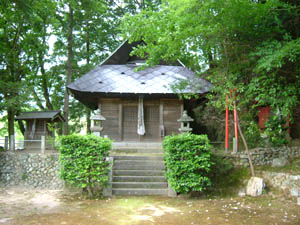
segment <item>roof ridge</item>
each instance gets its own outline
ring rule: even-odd
[[[49,112],[61,112],[61,110],[49,110],[45,111],[26,111],[21,113],[36,113]]]

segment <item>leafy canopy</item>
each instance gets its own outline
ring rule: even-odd
[[[236,98],[239,109],[253,110],[262,105],[270,105],[275,113],[279,111],[280,117],[286,120],[288,116],[292,117],[292,111],[299,102],[300,88],[300,44],[300,24],[299,19],[300,3],[296,1],[272,0],[261,1],[235,0],[214,1],[210,0],[186,0],[182,1],[166,0],[162,6],[160,11],[156,12],[145,10],[136,16],[127,15],[122,22],[123,36],[131,41],[143,40],[146,44],[135,49],[133,53],[140,56],[147,56],[147,66],[158,64],[160,60],[173,61],[180,59],[183,63],[203,77],[209,80],[214,86],[209,97],[210,103],[221,110],[225,109],[225,96],[230,94],[230,90],[236,89]]]

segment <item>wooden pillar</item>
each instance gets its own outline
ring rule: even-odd
[[[139,98],[137,101],[137,110],[138,110],[137,114],[137,118],[138,120],[139,112]],[[142,136],[140,135],[138,135],[139,142],[143,141],[142,140]],[[143,103],[143,108],[144,106],[144,101]],[[144,110],[143,112],[143,117],[144,115]],[[138,123],[140,121],[137,121],[137,125]],[[137,130],[136,131],[137,133]]]
[[[47,133],[47,123],[45,119],[44,121],[44,134],[46,137]]]
[[[236,153],[238,152],[237,140],[238,139],[234,137],[233,140],[233,152]]]
[[[45,136],[41,136],[41,153],[44,154],[45,153],[46,143]]]
[[[99,99],[98,102],[98,109],[101,115],[101,99]]]
[[[235,130],[236,146],[236,150],[238,151],[239,144],[238,137],[238,127],[237,122],[238,124],[237,118],[238,120],[237,115],[237,110],[236,103],[234,100],[234,124]]]
[[[102,111],[100,110],[102,110],[101,105],[101,100],[99,97],[98,102],[98,110],[101,115],[102,115]],[[103,134],[103,130],[106,128],[102,126],[104,125],[102,124],[101,126],[103,127],[102,131],[100,133],[100,137],[104,137],[106,136],[104,135]],[[95,125],[95,121],[91,121],[91,126]],[[102,133],[102,136],[101,135]]]
[[[182,115],[184,110],[184,103],[182,99],[181,101],[181,105],[180,108],[181,106],[180,111],[180,115]]]
[[[123,105],[121,101],[119,104],[119,119],[118,117],[119,125],[119,133],[120,141],[124,140],[123,139]]]
[[[164,111],[163,102],[164,101],[160,100],[159,107],[159,130],[160,138],[162,139],[165,135],[164,119],[163,117]]]
[[[229,123],[228,125],[229,117],[229,104],[228,97],[226,94],[226,116],[225,120],[226,118],[225,123],[225,151],[228,152],[229,148]]]

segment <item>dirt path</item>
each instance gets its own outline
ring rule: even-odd
[[[289,199],[282,196],[273,197],[269,194],[259,198],[244,197],[210,199],[204,198],[175,198],[175,199],[163,197],[119,197],[97,200],[85,200],[73,194],[58,191],[32,190],[12,188],[10,189],[0,189],[0,224],[12,224],[19,225],[38,224],[47,225],[53,224],[57,225],[62,224],[86,224],[90,225],[94,224],[107,225],[146,225],[150,224],[169,225],[202,224],[231,225],[235,224],[260,225],[260,224],[267,225],[284,224],[295,225],[300,224],[300,206],[296,205],[295,199]]]

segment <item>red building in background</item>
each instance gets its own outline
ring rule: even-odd
[[[265,128],[265,124],[267,121],[270,114],[270,106],[265,106],[263,107],[259,107],[259,116],[258,114],[259,120],[259,126],[262,130],[263,129]]]

